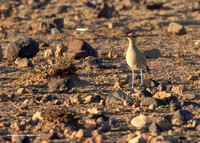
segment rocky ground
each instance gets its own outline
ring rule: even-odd
[[[0,0],[0,46],[2,50],[0,54],[1,59],[0,68],[0,142],[109,142],[128,142],[132,143],[141,142],[200,142],[200,4],[199,0],[115,0],[106,0],[104,4],[102,0],[93,1],[63,0]],[[138,36],[136,46],[145,54],[151,73],[144,73],[144,85],[140,85],[140,76],[138,71],[135,81],[134,89],[131,88],[131,71],[125,60],[125,55],[128,45],[128,40],[122,36],[133,30]]]

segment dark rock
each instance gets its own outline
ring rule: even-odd
[[[167,89],[165,84],[162,83],[158,85],[157,90],[160,91],[165,91]]]
[[[54,35],[58,35],[62,33],[63,33],[65,32],[61,29],[56,27],[51,29],[51,34]]]
[[[58,15],[59,14],[67,12],[68,8],[68,6],[64,5],[62,6],[60,6],[57,11]]]
[[[160,57],[162,57],[162,56],[159,50],[157,49],[150,49],[152,50],[148,50],[143,52],[146,57],[147,58],[156,59]]]
[[[52,20],[50,24],[51,27],[53,28],[57,27],[58,28],[63,28],[64,26],[64,18],[56,18],[52,19]]]
[[[130,0],[124,0],[123,3],[123,9],[130,10],[128,9],[132,9],[132,8],[135,3],[134,1]]]
[[[173,34],[182,35],[186,34],[186,30],[185,30],[184,26],[181,25],[177,23],[173,22],[171,22],[168,27],[168,32]]]
[[[198,107],[200,107],[200,104],[199,104],[195,102],[183,101],[182,106],[188,106],[192,105]]]
[[[88,43],[78,39],[71,41],[68,48],[68,52],[66,53],[73,53],[75,54],[74,57],[76,59],[84,58],[88,56],[90,56],[97,57],[98,55],[95,49],[93,49],[91,45],[88,44]]]
[[[178,119],[186,122],[191,119],[193,118],[193,114],[189,111],[185,110],[180,110],[176,111],[173,115],[173,119]]]
[[[0,95],[0,102],[3,102],[1,101],[5,102],[12,99],[10,97],[9,98],[7,94],[3,93],[1,94]]]
[[[97,17],[99,18],[103,17],[107,18],[111,18],[112,16],[113,11],[112,10],[112,9],[105,3],[103,4],[102,5],[99,12]]]
[[[29,137],[25,135],[20,135],[22,136],[12,136],[12,142],[19,143],[30,143],[30,141]]]
[[[101,96],[97,95],[93,97],[92,96],[92,100],[91,98],[92,102],[96,102],[99,103],[101,99]]]
[[[59,92],[63,92],[71,90],[74,84],[72,79],[71,78],[65,79],[58,78],[56,79],[52,79],[48,84],[48,86],[51,91],[55,90]]]
[[[146,106],[155,105],[156,107],[161,105],[158,99],[152,98],[145,98],[147,99],[143,99],[140,103],[140,106]]]
[[[149,131],[152,132],[162,132],[163,131],[161,127],[157,124],[155,122],[151,122],[153,123],[149,126]]]
[[[151,3],[146,5],[147,9],[154,10],[161,9],[163,4],[161,3]]]
[[[3,57],[2,49],[0,45],[0,62]]]
[[[117,120],[113,118],[112,117],[109,121],[109,123],[111,126],[115,126],[117,124]]]
[[[148,97],[152,97],[152,94],[148,91],[145,89],[141,91],[141,96]]]
[[[34,40],[30,38],[21,38],[14,41],[15,42],[10,42],[7,47],[6,46],[5,53],[6,57],[10,60],[13,60],[19,57],[23,58],[27,57],[25,58],[33,58],[39,51],[39,47],[38,43]]]
[[[176,111],[181,109],[181,105],[180,102],[176,101],[177,100],[174,100],[170,101],[170,110],[172,111]]]
[[[107,132],[111,130],[111,127],[108,122],[107,122],[103,124],[99,129],[100,132]]]
[[[104,65],[100,64],[102,65],[98,65],[98,68],[103,69],[116,69],[117,68],[116,65]]]
[[[91,59],[87,59],[85,62],[85,65],[88,66],[95,66],[101,64],[101,61],[99,59],[95,58],[89,58]]]
[[[40,100],[44,103],[45,103],[49,101],[52,101],[52,96],[50,95],[44,95],[42,99]]]
[[[156,87],[160,84],[156,81],[151,79],[147,80],[144,80],[144,85],[148,87]]]

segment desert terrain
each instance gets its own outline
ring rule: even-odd
[[[169,143],[180,142],[187,143],[192,142],[196,143],[200,142],[200,0],[100,0],[94,1],[78,0],[0,0],[0,48],[2,48],[0,66],[0,142],[32,142],[37,143],[56,142],[104,142],[155,143],[165,142]],[[150,72],[143,74],[145,84],[141,85],[139,71],[135,71],[135,81],[134,88],[131,88],[131,71],[126,62],[125,57],[129,42],[125,35],[133,31],[138,35],[136,45],[140,51],[145,54]]]

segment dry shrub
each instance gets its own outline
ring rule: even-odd
[[[57,58],[54,65],[53,65],[51,69],[48,70],[48,76],[52,77],[53,76],[67,77],[68,76],[74,76],[76,75],[76,71],[77,69],[73,63],[69,59],[62,57],[58,58]]]
[[[44,114],[43,113],[44,121],[45,123],[50,122],[56,123],[60,124],[58,123],[63,123],[72,125],[76,125],[77,123],[77,119],[75,119],[75,115],[76,115],[74,111],[72,111],[67,108],[55,108],[51,107],[53,108],[48,108]]]

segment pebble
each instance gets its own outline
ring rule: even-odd
[[[131,139],[132,140],[127,141],[130,143],[146,143],[147,141],[140,135],[136,137]]]
[[[184,99],[189,100],[194,100],[196,97],[196,95],[192,93],[188,94],[183,94]]]
[[[171,91],[176,94],[181,95],[182,95],[185,90],[186,92],[186,87],[183,85],[176,85],[172,87]]]
[[[186,34],[186,30],[185,30],[184,26],[181,25],[177,23],[173,22],[171,22],[168,27],[168,32],[173,34],[182,35]]]
[[[32,120],[35,121],[39,120],[43,120],[42,113],[38,111],[32,116]]]
[[[162,55],[160,51],[161,50],[155,49],[150,49],[152,50],[147,50],[143,52],[146,58],[149,59],[156,59],[162,57]]]
[[[54,28],[56,27],[57,28],[63,28],[64,26],[64,18],[55,18],[51,20],[50,26]]]
[[[30,141],[29,137],[25,135],[20,135],[22,136],[12,136],[11,140],[13,141],[11,142],[20,143],[30,143]]]
[[[57,35],[62,34],[60,33],[64,33],[65,32],[61,29],[56,27],[51,29],[51,34],[56,36]]]
[[[149,131],[152,132],[162,132],[163,130],[162,129],[157,123],[153,122],[152,123],[149,127]]]
[[[101,6],[100,10],[99,8],[98,16],[96,17],[101,18],[103,17],[107,18],[111,18],[112,16],[113,11],[112,10],[106,3],[103,3]]]
[[[93,107],[91,110],[89,107],[88,111],[89,113],[94,114],[102,114],[104,112],[103,108],[99,108]]]
[[[11,100],[10,96],[9,98],[7,94],[3,93],[1,94],[0,95],[0,102],[8,102],[6,101]]]
[[[59,57],[64,55],[62,54],[67,51],[68,48],[62,44],[59,44],[56,46],[55,57]]]
[[[146,116],[142,114],[140,114],[140,115],[136,117],[131,120],[131,123],[135,128],[140,129],[146,129],[147,130],[151,123],[151,121],[148,116]]]
[[[189,111],[185,110],[176,110],[178,111],[174,112],[173,117],[173,119],[176,119],[187,122],[189,120],[193,118],[193,114]]]
[[[156,92],[153,96],[154,98],[161,99],[167,98],[173,96],[171,94],[164,91],[160,91]]]
[[[15,64],[20,67],[28,67],[32,65],[31,61],[30,61],[26,58],[18,58],[15,60]]]
[[[149,110],[155,111],[156,107],[154,104],[150,104],[152,105],[149,105]]]
[[[154,106],[156,107],[160,105],[159,101],[157,100],[159,99],[151,98],[146,98],[144,99],[140,102],[140,106],[151,106],[149,105]]]
[[[79,129],[77,133],[76,132],[76,137],[79,138],[87,137],[91,137],[91,132],[87,130]]]
[[[44,54],[44,58],[47,58],[54,57],[54,53],[53,49],[47,49]]]
[[[188,81],[190,81],[194,82],[194,81],[198,80],[198,76],[194,75],[190,75],[188,79]]]

